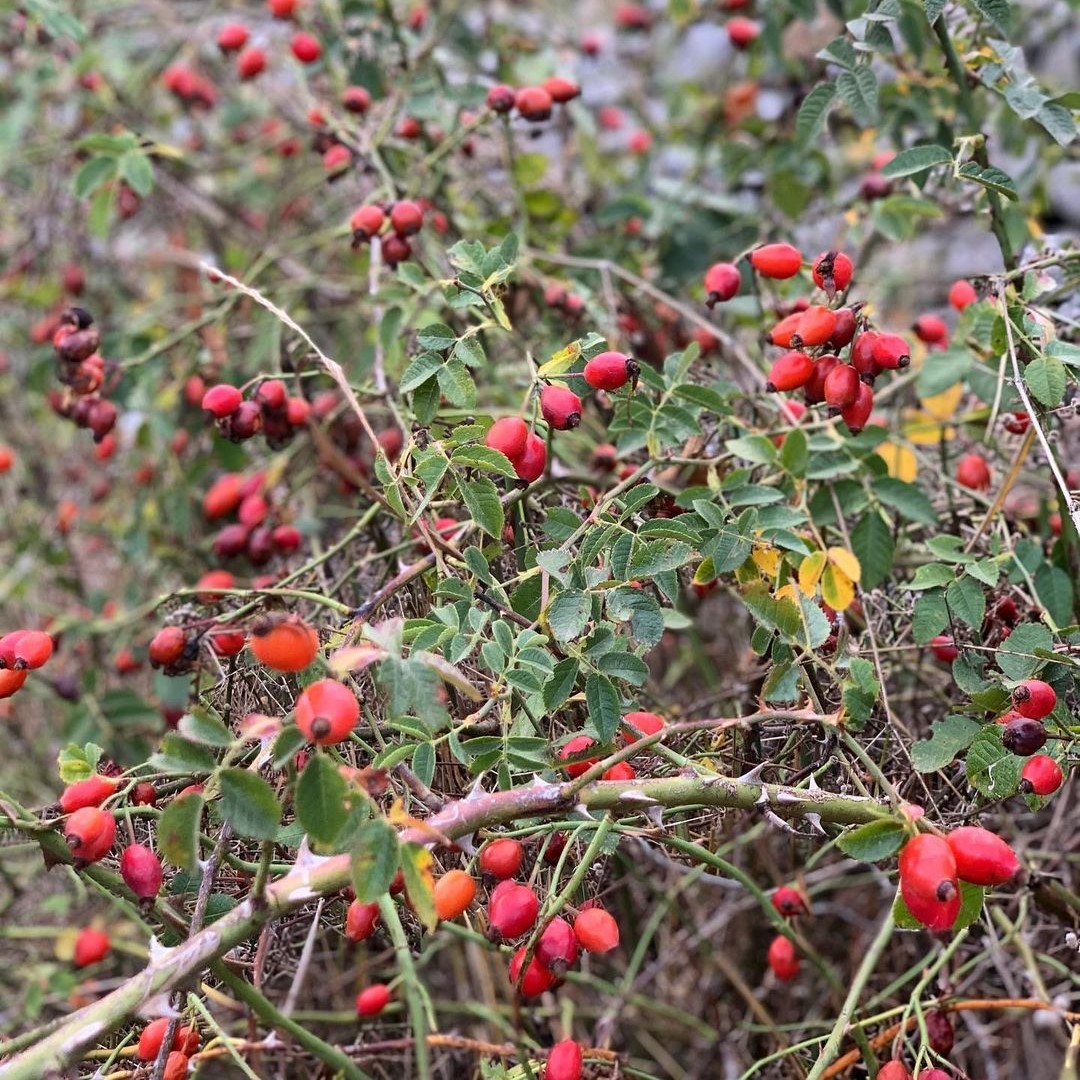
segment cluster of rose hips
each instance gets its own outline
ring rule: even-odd
[[[65,837],[77,867],[83,867],[101,860],[112,850],[116,836],[116,821],[114,815],[101,806],[114,795],[119,785],[119,779],[96,772],[87,779],[70,784],[59,797],[59,808],[67,816],[64,826]],[[151,905],[161,888],[164,872],[159,858],[150,848],[142,844],[130,843],[124,848],[119,861],[119,869],[123,881],[141,905]],[[77,947],[75,961],[78,967],[101,960],[109,949],[109,937],[101,931],[87,929],[81,934],[82,950]],[[147,801],[143,792],[141,801]]]
[[[589,735],[578,734],[571,737],[558,751],[558,759],[565,763],[561,767],[572,780],[578,778],[600,761],[600,757],[588,756],[588,752],[597,744]],[[641,739],[661,732],[666,726],[663,718],[657,714],[645,711],[635,711],[622,715],[621,739],[627,747]],[[628,781],[636,778],[636,772],[630,762],[622,761],[605,770],[599,779],[606,781]]]
[[[1044,721],[1053,711],[1057,703],[1057,696],[1052,686],[1040,679],[1028,679],[1018,684],[1012,691],[1012,707],[997,717],[994,722],[1002,726],[1001,740],[1003,747],[1015,756],[1027,758],[1021,769],[1019,789],[1022,794],[1032,794],[1042,797],[1051,795],[1060,788],[1064,780],[1064,772],[1060,763],[1050,755],[1038,753],[1045,745],[1049,737]],[[952,638],[946,635],[940,635],[931,640],[931,649],[938,660],[950,663],[959,656],[959,651]]]
[[[40,668],[52,657],[54,646],[53,638],[43,630],[21,629],[0,636],[0,700],[10,697],[22,688],[28,677],[30,671]]]
[[[78,426],[91,430],[95,443],[100,443],[115,427],[117,416],[116,406],[99,394],[105,379],[105,362],[97,352],[100,341],[100,334],[90,313],[80,307],[70,307],[62,313],[52,338],[57,360],[57,375],[65,390],[49,392],[49,405],[58,415],[73,420]]]
[[[286,522],[273,523],[275,508],[264,492],[265,475],[259,472],[247,477],[239,473],[228,472],[217,477],[203,497],[203,513],[208,521],[216,521],[235,513],[238,521],[223,526],[214,539],[213,550],[221,558],[245,557],[253,566],[263,566],[276,556],[287,556],[296,552],[302,544],[303,536],[295,526]]]
[[[786,350],[771,366],[765,389],[788,392],[802,388],[807,405],[825,404],[832,415],[839,414],[852,434],[860,432],[869,421],[873,406],[873,383],[882,372],[906,367],[910,362],[910,347],[903,335],[872,330],[867,319],[859,315],[859,306],[840,303],[850,286],[854,267],[848,255],[831,250],[816,257],[810,270],[814,283],[827,295],[827,304],[812,304],[807,297],[796,301],[794,309],[767,333],[768,343]],[[800,250],[787,243],[772,243],[753,250],[748,258],[752,267],[761,277],[778,280],[794,278],[804,266]],[[704,277],[708,306],[732,299],[741,287],[741,274],[736,264],[719,262],[711,266]],[[840,354],[850,346],[846,361]]]
[[[494,85],[487,93],[486,104],[493,112],[507,115],[514,110],[529,123],[541,123],[550,119],[555,105],[567,103],[580,95],[580,87],[575,83],[562,77],[551,77],[540,85],[516,88],[503,84]]]
[[[383,258],[391,267],[410,258],[412,251],[409,238],[419,232],[424,222],[424,207],[420,202],[409,200],[399,200],[387,209],[381,205],[373,203],[360,206],[350,218],[350,227],[352,234],[352,245],[354,249],[380,235],[388,221],[390,230],[381,237],[381,250]]]
[[[218,431],[233,442],[246,441],[260,432],[264,432],[271,449],[279,449],[288,443],[298,429],[306,425],[311,406],[303,397],[289,397],[285,384],[280,379],[268,379],[260,384],[251,398],[245,399],[241,390],[231,384],[221,383],[204,388],[200,403],[201,408],[214,418]],[[194,376],[187,382],[186,393],[189,401],[201,383],[200,377]]]
[[[543,474],[547,461],[547,447],[542,437],[531,431],[521,417],[505,417],[494,422],[485,437],[485,445],[500,452],[508,458],[518,477],[527,483],[533,482]],[[541,414],[551,430],[571,430],[579,425],[582,414],[582,402],[578,395],[561,383],[544,382],[539,395]],[[620,352],[604,351],[587,362],[581,374],[587,383],[595,389],[609,391],[618,389],[637,377],[639,369],[635,361]]]
[[[941,932],[951,929],[960,911],[961,904],[960,881],[979,886],[999,886],[1012,881],[1021,871],[1020,863],[1008,844],[992,832],[979,826],[962,826],[951,831],[944,837],[929,833],[920,833],[906,843],[899,855],[900,894],[913,917],[933,932]]]
[[[1053,711],[1057,702],[1056,692],[1048,683],[1037,679],[1029,679],[1018,684],[1012,692],[1012,708],[996,719],[1002,726],[1002,745],[1013,754],[1032,759],[1045,744],[1049,736],[1044,721]],[[1028,772],[1022,771],[1022,782],[1030,785],[1028,790],[1039,795],[1050,794],[1060,786],[1063,776],[1059,765],[1046,755],[1040,755],[1037,764]],[[1043,757],[1054,763],[1053,770],[1042,762]],[[1030,760],[1025,765],[1025,769],[1032,764]],[[1051,782],[1053,787],[1046,789]]]

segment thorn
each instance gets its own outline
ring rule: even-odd
[[[761,775],[766,763],[762,762],[754,766],[751,770],[736,778],[738,782],[745,783],[755,783],[760,782]]]

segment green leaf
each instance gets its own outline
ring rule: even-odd
[[[1036,598],[1057,626],[1065,626],[1071,621],[1074,602],[1074,588],[1070,576],[1060,567],[1044,564],[1037,573],[1034,580]]]
[[[437,352],[421,352],[411,361],[402,375],[399,387],[400,392],[405,393],[413,392],[439,371],[443,365],[444,360]]]
[[[211,773],[217,764],[212,753],[201,746],[192,743],[174,732],[166,735],[158,752],[152,755],[149,761],[151,768],[168,774],[184,776]]]
[[[589,594],[576,590],[568,589],[557,595],[548,607],[547,620],[556,639],[563,642],[572,641],[581,635],[587,628],[592,613],[592,601]]]
[[[837,844],[842,851],[851,858],[865,862],[874,862],[889,858],[899,850],[907,835],[907,828],[899,821],[890,819],[871,822],[845,831],[838,839]]]
[[[959,178],[973,181],[988,189],[1013,201],[1017,201],[1019,196],[1015,187],[1015,183],[1010,176],[1001,170],[991,166],[983,167],[974,162],[967,162],[956,171]]]
[[[931,723],[931,738],[914,743],[911,750],[912,763],[917,771],[923,773],[936,772],[951,763],[958,754],[967,749],[980,730],[980,725],[969,717],[958,715],[954,715]]]
[[[980,583],[970,576],[965,576],[946,587],[945,599],[952,616],[973,629],[980,629],[984,617],[986,605],[985,594]]]
[[[895,542],[888,524],[879,513],[871,511],[861,517],[851,532],[852,550],[858,559],[862,570],[861,587],[865,589],[873,589],[886,579],[892,567],[895,550]]]
[[[874,126],[878,121],[878,87],[876,78],[870,67],[863,65],[841,73],[837,78],[836,84],[839,95],[858,125],[864,128]]]
[[[243,768],[222,768],[216,774],[222,793],[222,815],[237,835],[262,840],[274,839],[280,821],[282,808],[269,784],[258,775]]]
[[[816,54],[817,58],[847,69],[851,69],[856,65],[858,57],[854,47],[845,35],[833,39],[821,50]]]
[[[476,401],[476,387],[468,368],[459,360],[452,358],[437,372],[436,378],[440,389],[452,406],[462,408],[472,408]]]
[[[804,146],[810,144],[822,129],[836,96],[836,86],[831,83],[825,83],[814,88],[806,97],[800,105],[795,123],[795,129],[798,142]]]
[[[204,800],[200,794],[192,793],[172,800],[161,815],[157,827],[157,846],[163,857],[172,864],[190,872],[196,869],[199,855],[198,835]]]
[[[516,479],[516,473],[513,467],[505,455],[499,451],[486,446],[472,445],[463,445],[454,450],[451,456],[452,463],[461,467],[476,468],[491,472],[495,472],[511,479]]]
[[[912,622],[913,638],[917,644],[924,645],[941,632],[948,624],[949,619],[943,590],[934,589],[923,593],[915,603]]]
[[[324,753],[316,752],[309,758],[298,780],[295,799],[296,815],[305,831],[316,844],[330,845],[339,832],[347,819],[347,809],[345,803],[346,785],[334,760]]]
[[[91,234],[99,238],[103,238],[107,235],[109,230],[115,193],[115,188],[110,185],[102,185],[94,193],[87,216],[87,226]]]
[[[569,657],[560,661],[555,667],[551,675],[545,683],[543,689],[543,700],[545,709],[551,713],[556,712],[564,703],[573,691],[580,667],[579,661],[573,657]]]
[[[890,178],[898,178],[917,174],[936,166],[953,162],[952,154],[942,146],[934,144],[924,144],[914,146],[901,152],[881,169],[881,175]]]
[[[1066,366],[1057,358],[1050,356],[1039,356],[1027,364],[1023,372],[1024,381],[1031,394],[1040,402],[1049,408],[1056,408],[1063,401],[1066,385]]]
[[[953,567],[939,563],[919,566],[913,580],[907,587],[914,591],[947,586],[955,580],[955,571]]]
[[[1040,623],[1019,623],[1012,631],[1008,638],[999,645],[995,657],[996,662],[1006,678],[1018,681],[1030,678],[1040,670],[1046,661],[1035,654],[1037,650],[1050,651],[1053,646],[1053,638],[1048,628]]]
[[[108,157],[101,156],[91,158],[82,165],[76,174],[73,183],[73,191],[76,198],[81,199],[86,198],[103,184],[112,179],[116,171],[116,163],[114,159]]]
[[[388,892],[399,865],[399,845],[397,832],[384,817],[376,816],[363,823],[358,829],[356,841],[351,854],[351,875],[356,897],[361,903],[371,903]]]
[[[87,33],[82,23],[67,9],[67,5],[61,5],[51,0],[26,0],[23,6],[28,16],[40,23],[43,29],[52,37],[68,37],[79,43],[86,41]]]
[[[442,351],[449,348],[457,342],[457,335],[452,329],[444,324],[436,322],[419,329],[417,335],[417,343],[421,348],[436,351]]]
[[[873,480],[873,493],[883,504],[895,510],[902,516],[910,520],[933,527],[938,524],[938,516],[929,497],[914,483],[908,483],[892,477],[880,477]]]
[[[924,8],[928,22],[933,25],[941,15],[945,8],[946,0],[924,0]]]
[[[785,470],[795,477],[801,477],[805,475],[809,459],[808,442],[806,434],[802,429],[796,428],[785,436],[781,447],[780,458],[781,463]]]
[[[1001,743],[1002,727],[996,724],[988,724],[983,726],[969,748],[966,761],[966,771],[968,782],[986,798],[1001,799],[1013,795],[1017,789],[1024,760],[1006,750]]]
[[[461,480],[458,485],[461,496],[467,507],[474,522],[490,536],[501,541],[504,523],[504,509],[494,482],[488,477],[484,476],[469,481]]]
[[[625,652],[607,652],[603,659],[603,666],[605,674],[612,678],[628,682],[635,686],[641,686],[648,679],[649,669],[645,661],[633,653]]]
[[[763,436],[751,435],[728,440],[725,445],[729,452],[745,460],[758,464],[772,464],[777,459],[777,449],[769,438]]]
[[[612,680],[603,675],[595,673],[589,675],[586,684],[586,702],[590,719],[601,741],[606,743],[611,741],[618,732],[622,713],[620,696]]]
[[[663,635],[664,627],[662,611],[656,598],[643,590],[627,586],[609,590],[605,596],[605,606],[608,616],[617,622],[630,622],[631,634],[636,642],[648,648],[655,646]]]
[[[232,745],[234,738],[231,732],[219,718],[204,708],[195,706],[180,719],[177,729],[183,736],[193,742],[208,746],[222,748]]]
[[[88,743],[81,747],[73,743],[70,743],[59,752],[57,759],[60,779],[66,786],[87,779],[92,776],[103,753],[103,748],[93,743]]]
[[[1061,104],[1050,102],[1040,107],[1034,118],[1054,139],[1060,146],[1068,146],[1077,138],[1077,125],[1070,110]]]
[[[154,181],[152,164],[146,154],[140,151],[134,150],[125,153],[119,158],[118,167],[121,175],[131,188],[141,197],[145,197],[152,191]]]
[[[918,395],[922,398],[931,397],[941,393],[965,379],[972,368],[973,360],[971,353],[966,348],[952,348],[931,353],[927,356],[917,375],[916,386]]]
[[[663,572],[678,569],[687,563],[694,555],[693,549],[687,544],[680,541],[668,539],[640,543],[635,550],[628,570],[629,576],[633,579],[649,579]]]
[[[983,15],[990,20],[998,31],[1007,37],[1010,33],[1011,27],[1011,12],[1008,0],[970,0],[974,7]]]

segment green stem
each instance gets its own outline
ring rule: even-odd
[[[890,906],[878,931],[853,978],[848,994],[843,1004],[831,1033],[814,1066],[806,1080],[820,1080],[826,1069],[836,1058],[864,989],[891,939],[895,926]]]
[[[370,1076],[361,1070],[344,1052],[314,1035],[301,1024],[281,1013],[266,998],[247,982],[233,972],[221,959],[211,962],[210,970],[229,990],[237,998],[245,1004],[261,1019],[274,1028],[287,1032],[300,1044],[331,1067],[336,1069],[348,1080],[373,1080]]]
[[[416,1056],[416,1075],[422,1080],[426,1080],[430,1075],[430,1063],[428,1054],[427,1035],[428,1026],[424,1005],[426,993],[417,975],[409,943],[395,905],[388,893],[379,899],[380,914],[389,931],[401,977],[407,987],[406,1004],[413,1033]]]

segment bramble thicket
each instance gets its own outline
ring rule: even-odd
[[[679,0],[504,3],[493,0],[22,1],[0,25],[0,940],[0,1079],[315,1078],[1073,1080],[1080,1074],[1080,846],[1071,827],[1080,739],[1080,477],[1076,4],[1057,0]]]

